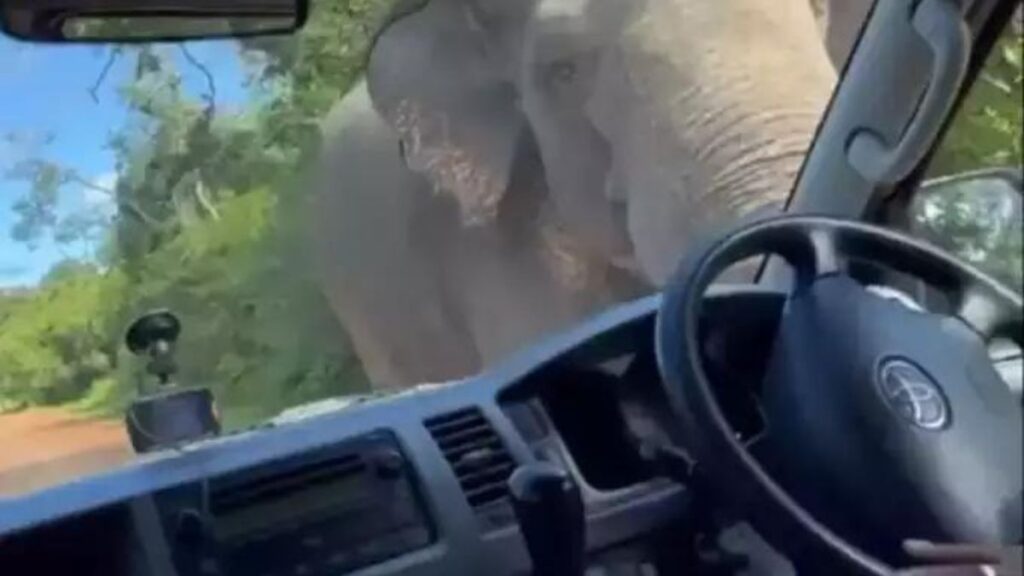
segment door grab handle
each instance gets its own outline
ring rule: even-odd
[[[911,172],[929,148],[955,99],[967,68],[971,44],[971,36],[957,0],[922,0],[913,14],[911,23],[913,28],[930,47],[933,55],[931,77],[919,104],[906,129],[896,145],[890,147],[876,131],[864,128],[854,131],[847,145],[847,156],[851,165],[868,180],[884,184],[893,184]]]

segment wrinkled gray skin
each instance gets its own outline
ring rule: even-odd
[[[791,187],[837,77],[830,54],[843,60],[865,11],[850,8],[867,0],[846,0],[843,10],[831,11],[815,0],[647,0],[432,0],[384,29],[373,48],[366,80],[336,106],[326,123],[328,141],[323,178],[315,195],[312,238],[327,295],[350,335],[370,377],[380,387],[464,377],[553,331],[617,302],[649,291],[661,284],[694,239],[763,207],[780,206]]]

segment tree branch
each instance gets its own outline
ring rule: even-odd
[[[138,204],[133,201],[120,199],[115,199],[116,204],[121,208],[125,210],[137,219],[153,229],[157,230],[165,228],[164,224],[151,216],[142,209]]]
[[[117,49],[112,49],[107,60],[91,88],[89,89],[89,93],[94,103],[99,103],[98,91],[102,85],[121,51]]]
[[[212,219],[216,221],[220,221],[220,214],[216,207],[210,200],[205,191],[205,187],[201,179],[197,179],[194,189],[194,194],[198,202]]]
[[[64,177],[67,181],[76,183],[86,188],[103,193],[112,197],[116,194],[115,190],[100,185],[83,177],[74,171],[65,171]]]
[[[86,188],[103,193],[111,197],[117,206],[152,228],[157,229],[163,228],[163,223],[149,214],[140,206],[134,201],[118,197],[115,190],[99,185],[91,181],[72,171],[65,172],[65,177],[68,181],[76,183]]]
[[[208,105],[206,113],[211,117],[215,109],[216,95],[216,88],[214,79],[209,69],[192,54],[186,46],[182,44],[179,48],[184,57],[190,64],[201,72],[205,77],[207,83],[208,91],[204,98]]]

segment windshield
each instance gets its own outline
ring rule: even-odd
[[[146,45],[38,45],[0,39],[0,323],[0,494],[21,493],[115,466],[133,457],[123,425],[125,409],[134,399],[161,390],[149,362],[124,347],[125,329],[142,314],[155,309],[171,310],[183,325],[173,358],[172,386],[209,388],[225,431],[239,430],[309,402],[367,394],[384,395],[425,383],[456,382],[608,307],[655,292],[695,238],[784,205],[870,2],[852,2],[834,14],[823,0],[747,8],[716,2],[568,2],[313,0],[306,28],[292,36]]]

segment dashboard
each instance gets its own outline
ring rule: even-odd
[[[35,573],[278,576],[528,574],[532,566],[508,495],[508,478],[519,464],[541,461],[553,463],[568,471],[583,495],[587,562],[599,570],[626,567],[622,574],[658,574],[673,562],[665,553],[687,528],[694,502],[692,487],[668,477],[651,455],[650,447],[687,445],[666,405],[654,356],[654,321],[661,298],[653,296],[615,308],[519,354],[486,373],[459,382],[423,387],[346,407],[272,422],[264,427],[142,456],[124,468],[0,503],[0,572]],[[756,382],[766,356],[785,295],[763,289],[718,287],[709,292],[705,309],[705,351],[720,382]],[[757,412],[742,401],[742,385],[722,392],[735,395],[735,419],[756,434]]]

